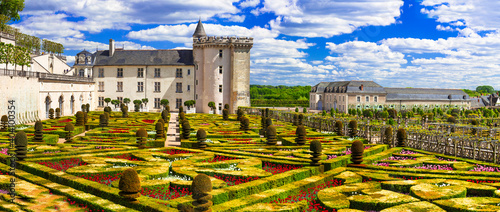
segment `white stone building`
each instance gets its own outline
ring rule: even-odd
[[[133,50],[115,49],[114,41],[110,38],[109,50],[99,51],[88,57],[85,52],[78,53],[77,58],[87,58],[92,59],[92,75],[96,84],[95,89],[94,110],[102,110],[106,104],[103,99],[108,98],[122,100],[128,97],[131,101],[144,99],[148,99],[148,103],[141,105],[143,111],[161,111],[160,103],[161,99],[167,99],[172,111],[176,110],[187,101],[196,100],[196,112],[206,113],[213,112],[208,106],[209,102],[213,101],[217,108],[215,112],[220,114],[224,105],[229,104],[231,113],[235,113],[238,106],[250,106],[249,86],[250,68],[250,50],[253,45],[253,38],[219,37],[208,37],[200,20],[193,36],[193,50]],[[134,110],[133,104],[129,104],[129,110]]]

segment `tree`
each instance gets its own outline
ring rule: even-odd
[[[142,103],[142,101],[140,100],[135,100],[133,101],[134,105],[134,110],[135,112],[139,112],[139,108]]]
[[[184,106],[187,106],[189,111],[190,107],[194,105],[195,104],[195,100],[189,100],[184,102]]]
[[[142,103],[146,104],[144,105],[146,106],[148,102],[148,98],[144,98],[143,100],[142,98]]]
[[[24,0],[4,0],[0,1],[0,29],[3,30],[8,22],[12,20],[13,21],[19,21],[20,19],[19,12],[23,10],[25,5],[24,4]]]
[[[165,110],[166,108],[169,104],[169,103],[168,99],[161,99],[160,103],[164,108]]]
[[[124,101],[122,102],[128,106],[128,102],[129,103],[132,101],[128,98],[124,98],[123,100]]]
[[[111,102],[114,106],[115,104],[115,108],[116,106],[117,108],[120,103],[120,101],[118,100],[113,100]]]
[[[215,102],[212,101],[208,103],[208,107],[212,108],[211,109],[211,110],[215,110],[216,106],[215,107]]]
[[[106,102],[106,106],[109,106],[107,105],[111,102],[111,98],[105,98],[104,101]]]
[[[493,87],[488,85],[482,85],[484,86],[480,86],[476,87],[476,92],[483,93],[491,94],[496,92],[495,91]]]

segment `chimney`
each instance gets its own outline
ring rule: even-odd
[[[364,88],[363,84],[361,84],[360,89],[362,92],[364,89]]]
[[[109,41],[109,57],[112,57],[114,55],[115,49],[114,41],[115,40],[111,39]]]

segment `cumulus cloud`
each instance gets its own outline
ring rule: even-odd
[[[243,1],[238,5],[242,8],[253,7],[255,7],[260,4],[260,0],[246,0],[244,1]]]
[[[279,16],[270,22],[270,26],[284,34],[295,36],[312,37],[330,37],[345,33],[350,33],[362,26],[384,26],[392,24],[396,22],[396,18],[400,16],[400,8],[404,2],[400,0],[384,0],[376,1],[372,0],[354,1],[345,0],[325,1],[291,0],[264,0],[264,6],[254,13],[265,12],[271,12]]]

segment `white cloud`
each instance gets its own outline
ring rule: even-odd
[[[271,12],[279,16],[270,22],[271,27],[287,35],[309,37],[330,37],[345,33],[351,33],[356,29],[363,26],[385,26],[395,23],[396,19],[400,14],[400,8],[404,2],[400,0],[384,0],[376,1],[372,0],[356,1],[357,2],[340,0],[334,1],[318,1],[296,0],[264,0],[264,7],[259,9],[259,12]]]
[[[259,3],[260,5],[260,0],[244,0],[246,1],[241,2],[239,6],[242,8],[252,7],[256,7]]]
[[[445,23],[454,23],[458,26],[464,24],[475,31],[490,30],[495,30],[500,29],[500,13],[498,12],[500,9],[500,1],[476,0],[472,1],[468,0],[425,0],[421,3],[428,8],[422,10],[422,13],[427,14],[431,17],[436,18],[438,22]]]
[[[454,31],[457,29],[452,28],[449,26],[437,25],[436,28],[437,30],[444,31]]]

